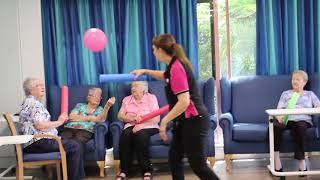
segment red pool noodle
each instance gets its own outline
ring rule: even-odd
[[[68,114],[68,86],[62,86],[61,89],[61,114],[64,113]]]
[[[147,114],[143,116],[142,117],[141,121],[138,123],[140,124],[145,122],[153,118],[169,111],[169,105],[166,105],[157,110]]]

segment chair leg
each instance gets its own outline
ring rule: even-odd
[[[307,153],[306,157],[308,158],[312,158],[312,152],[307,152],[306,155]]]
[[[209,157],[207,158],[210,163],[210,168],[214,168],[213,167],[215,163],[215,157]]]
[[[225,154],[224,158],[226,162],[226,169],[229,173],[231,170],[231,160],[233,160],[233,155],[231,154]]]
[[[68,180],[67,169],[66,155],[64,154],[65,155],[61,155],[61,160],[62,170],[63,176],[63,180]]]
[[[61,168],[60,161],[56,163],[57,177],[58,180],[61,180]]]
[[[47,165],[46,168],[48,173],[48,177],[49,179],[53,179],[53,167],[50,163],[50,165]]]
[[[105,163],[105,161],[97,161],[98,167],[99,165],[100,173],[100,177],[105,177],[104,169]]]
[[[23,174],[24,174],[23,169],[24,171],[23,166],[24,165],[16,165],[16,179],[19,180],[23,180],[24,179]]]
[[[113,164],[114,166],[115,174],[119,174],[121,172],[120,167],[120,160],[114,160]]]

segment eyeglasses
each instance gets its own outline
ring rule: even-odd
[[[89,94],[90,98],[91,97],[102,99],[103,98],[99,95],[95,95]]]

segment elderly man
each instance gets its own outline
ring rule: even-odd
[[[27,78],[23,84],[23,88],[26,96],[21,106],[20,117],[20,121],[23,125],[22,130],[24,134],[29,135],[42,134],[57,135],[57,127],[61,126],[68,118],[67,114],[63,114],[59,116],[58,120],[54,121],[51,121],[51,117],[49,113],[41,101],[42,101],[45,94],[44,84],[41,80],[34,78]],[[83,152],[81,152],[80,143],[74,140],[70,139],[62,139],[62,143],[67,155],[67,163],[68,179],[73,180],[77,180],[82,179],[85,175],[83,163]],[[34,139],[27,143],[24,148],[23,151],[27,153],[39,153],[54,152],[58,152],[58,145],[56,141],[52,139]]]
[[[159,107],[157,99],[155,95],[148,93],[148,86],[147,82],[143,81],[134,81],[131,86],[131,95],[126,97],[123,99],[121,108],[118,114],[118,119],[124,122],[125,126],[120,138],[119,146],[120,158],[121,173],[115,179],[124,179],[128,176],[129,170],[131,166],[132,160],[132,156],[134,152],[136,153],[138,162],[141,169],[144,179],[152,179],[152,168],[149,156],[149,149],[150,137],[155,134],[159,132],[159,127],[160,115],[148,121],[143,123],[139,123],[141,120],[141,116],[142,116],[158,109]]]

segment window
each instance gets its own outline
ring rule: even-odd
[[[256,41],[256,0],[229,0],[229,18],[230,46],[231,76],[250,75],[255,75],[255,63]],[[212,75],[212,58],[211,41],[212,37],[211,30],[210,4],[212,0],[198,0],[197,9],[198,25],[199,47],[199,73],[200,79],[206,79]],[[220,58],[221,72],[222,76],[227,76],[227,52],[226,13],[226,0],[218,0],[218,18]]]
[[[198,29],[199,53],[199,78],[202,79],[207,79],[212,76],[212,54],[211,47],[212,49],[211,42],[211,30],[210,9],[210,5],[209,1],[207,2],[198,3],[197,6]]]

